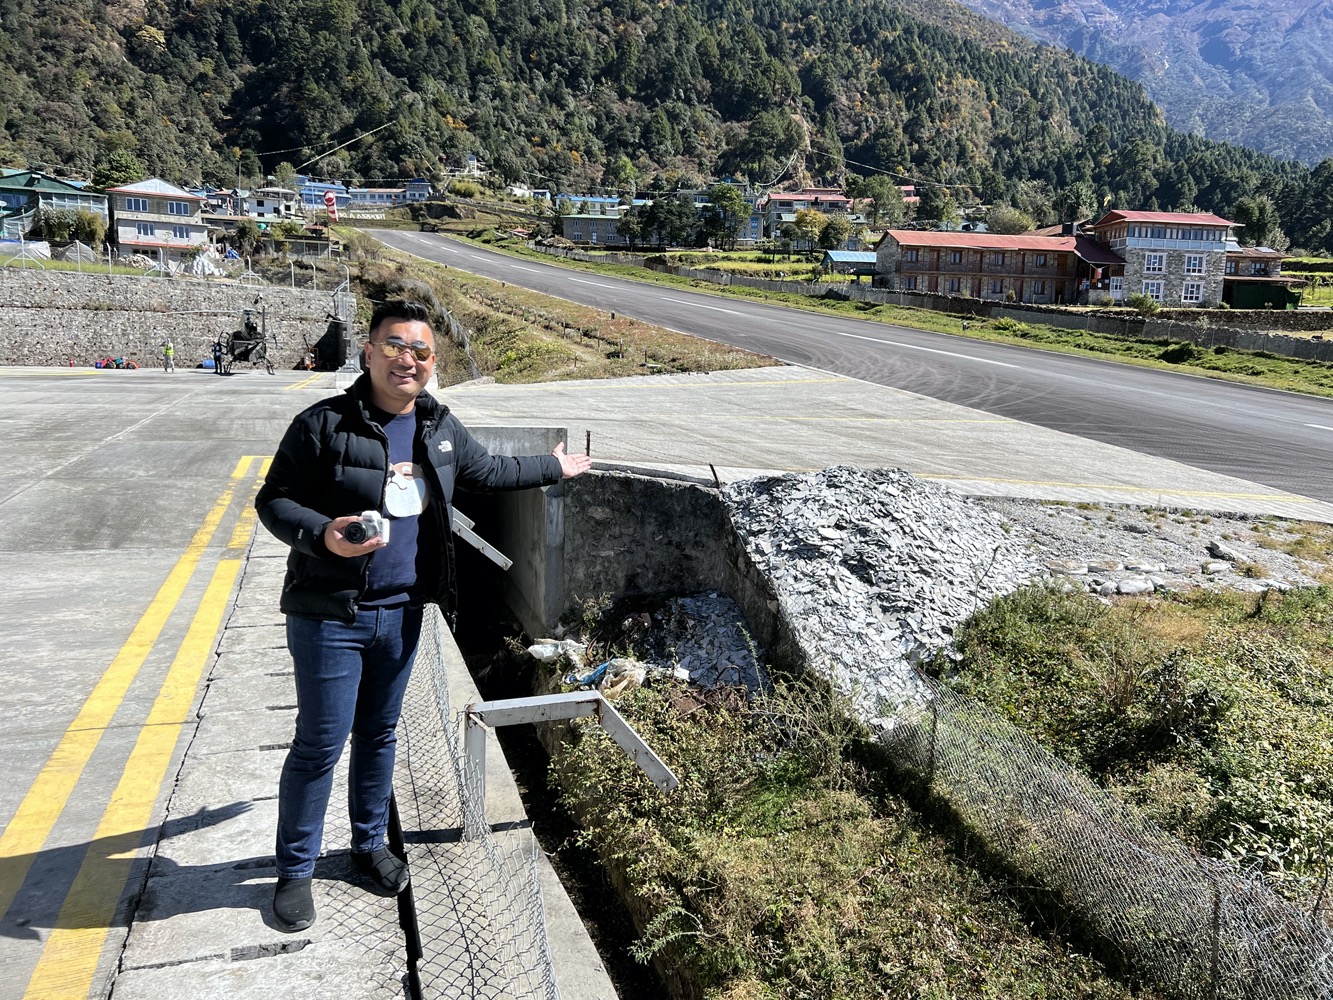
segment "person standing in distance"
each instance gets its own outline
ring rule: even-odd
[[[175,368],[174,361],[174,344],[172,338],[168,336],[161,345],[163,357],[164,372],[174,372]]]
[[[273,909],[276,924],[289,932],[306,928],[315,921],[312,882],[335,765],[350,733],[349,802],[352,859],[375,891],[394,895],[408,885],[408,866],[385,845],[398,719],[427,603],[436,603],[452,625],[456,597],[450,507],[455,486],[474,491],[500,491],[548,485],[589,470],[589,457],[565,454],[563,442],[548,456],[494,457],[475,441],[449,409],[423,390],[434,372],[434,337],[427,308],[415,301],[389,301],[374,309],[365,349],[367,370],[341,395],[320,401],[298,415],[288,428],[255,501],[261,522],[291,548],[281,600],[297,688],[296,733],[283,767],[278,796],[277,875]],[[353,543],[346,532],[364,511],[377,511],[390,526],[387,543],[381,533]]]

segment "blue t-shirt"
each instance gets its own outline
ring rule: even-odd
[[[429,501],[429,492],[420,466],[412,463],[417,414],[415,410],[404,414],[392,414],[372,409],[371,414],[379,423],[388,440],[390,473],[385,486],[384,501],[380,511],[390,522],[389,545],[375,551],[370,559],[367,589],[359,604],[364,607],[394,606],[419,600],[423,590],[418,586],[417,560],[419,516]]]

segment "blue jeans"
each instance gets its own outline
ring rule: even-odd
[[[276,853],[278,876],[299,879],[312,875],[321,846],[325,814],[332,789],[333,771],[350,733],[348,800],[353,852],[367,852],[382,845],[387,824],[396,746],[396,728],[407,683],[416,653],[423,614],[421,607],[358,610],[355,623],[287,615],[287,643],[294,662],[298,709],[295,737],[284,763],[279,787]]]

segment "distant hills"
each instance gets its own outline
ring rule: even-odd
[[[1318,170],[1170,129],[1139,85],[1103,66],[1028,39],[945,0],[225,0],[0,0],[0,163],[107,177],[137,159],[145,171],[178,182],[249,183],[285,163],[319,175],[372,182],[435,174],[475,152],[504,180],[572,191],[664,190],[731,175],[765,186],[844,182],[883,174],[958,202],[1008,202],[1043,222],[1086,216],[1106,206],[1233,212],[1244,197],[1263,199],[1295,244],[1333,250],[1333,161]]]
[[[1033,38],[1056,44],[1107,65],[1142,84],[1175,128],[1313,163],[1333,155],[1333,0],[1268,0],[1262,3],[1220,3],[1215,0],[961,0],[965,5]]]

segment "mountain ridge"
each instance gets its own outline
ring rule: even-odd
[[[441,166],[476,153],[505,181],[569,190],[668,190],[731,174],[762,184],[809,180],[840,184],[883,173],[965,202],[1005,202],[1044,222],[1085,216],[1108,205],[1231,212],[1246,198],[1270,199],[1292,239],[1314,249],[1333,242],[1328,220],[1333,161],[1318,170],[1171,130],[1141,87],[1105,67],[1002,29],[957,5],[873,0],[256,0],[54,0],[44,5],[0,0],[0,162],[90,173],[116,156],[137,158],[146,171],[173,181],[227,185],[260,179],[285,161],[325,177],[385,179],[441,175]]]
[[[1263,5],[1219,4],[1206,0],[959,0],[971,9],[1032,38],[1065,47],[1141,83],[1175,128],[1313,164],[1333,154],[1333,0],[1307,4],[1292,0],[1275,0]]]

